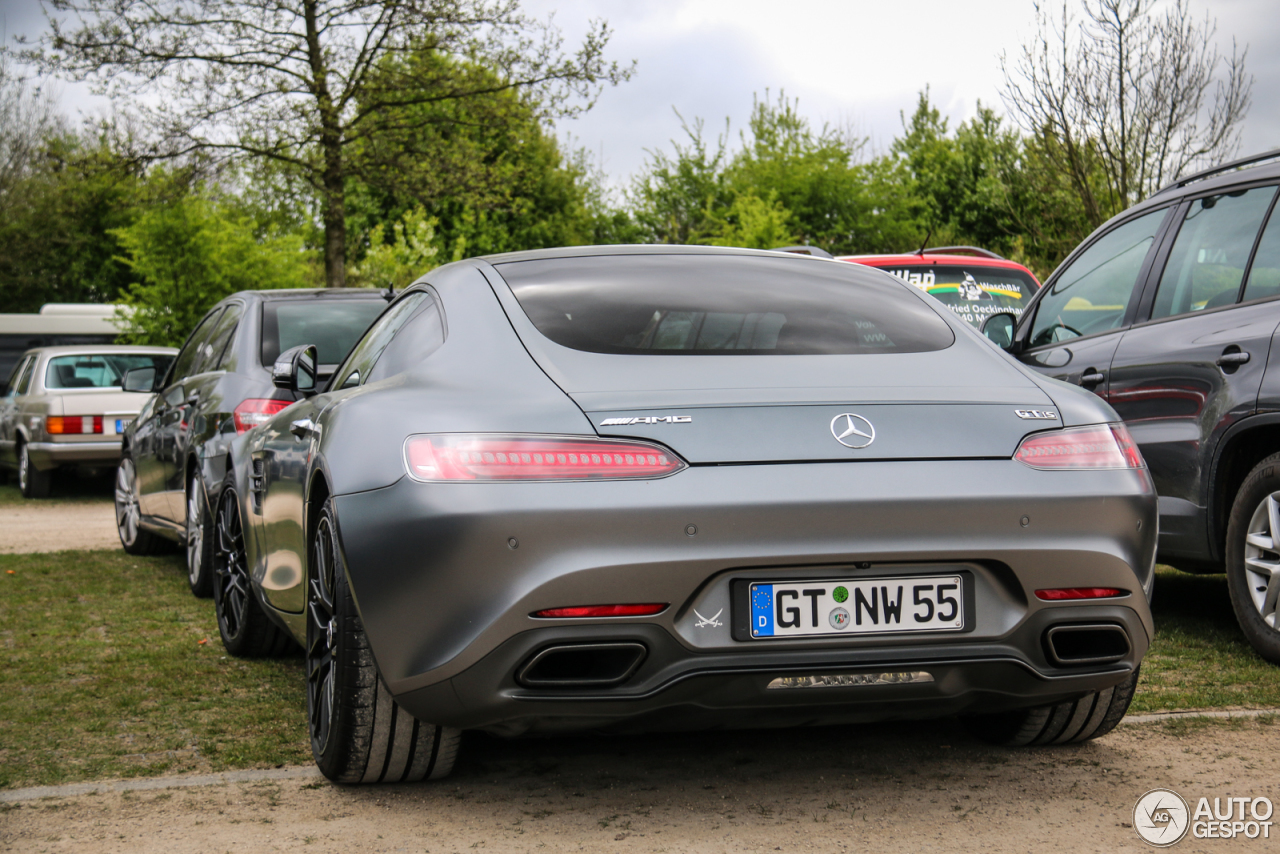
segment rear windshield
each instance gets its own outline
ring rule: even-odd
[[[596,353],[651,355],[784,355],[924,352],[950,347],[955,337],[943,319],[909,290],[855,265],[811,260],[737,256],[618,255],[507,263],[498,267],[527,315],[541,333],[565,347]]]
[[[167,354],[113,354],[83,354],[54,357],[49,360],[46,370],[45,387],[50,390],[82,388],[115,388],[121,386],[124,372],[137,368],[155,367],[157,376],[164,375],[175,356]]]
[[[1013,269],[985,267],[937,266],[929,264],[916,266],[906,265],[879,268],[936,297],[963,319],[978,328],[988,315],[996,313],[1012,313],[1019,318],[1039,287],[1034,279],[1025,273]]]
[[[372,291],[369,298],[314,298],[303,300],[269,300],[263,303],[262,365],[270,367],[281,353],[299,345],[316,345],[318,352],[318,360],[321,365],[334,366],[342,362],[373,321],[386,307],[386,301]]]

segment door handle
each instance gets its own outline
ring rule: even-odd
[[[1081,375],[1080,382],[1082,386],[1095,386],[1101,383],[1105,380],[1105,373],[1099,371],[1095,368],[1089,368]]]
[[[1221,367],[1237,367],[1250,361],[1251,355],[1247,352],[1233,351],[1231,352],[1225,352],[1216,360],[1216,364]]]
[[[307,418],[294,421],[290,424],[290,432],[301,441],[309,433],[315,432],[315,425],[311,419]]]

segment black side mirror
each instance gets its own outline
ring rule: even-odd
[[[155,367],[149,366],[130,369],[125,372],[121,382],[123,390],[128,392],[151,393],[155,390],[155,385],[157,378],[157,371]]]
[[[982,323],[981,330],[986,337],[1002,349],[1007,350],[1011,349],[1016,322],[1015,316],[1010,313],[996,313],[988,316]]]
[[[317,348],[313,345],[300,345],[283,352],[275,362],[272,369],[273,384],[279,388],[309,396],[316,394],[317,378]]]

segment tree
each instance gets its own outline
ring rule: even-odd
[[[128,255],[123,259],[136,278],[120,301],[129,308],[121,314],[127,342],[178,347],[207,309],[221,299],[239,290],[305,287],[308,283],[309,266],[300,235],[263,232],[250,216],[237,209],[234,200],[221,198],[207,187],[198,187],[169,201],[148,205],[133,223],[114,232]]]
[[[305,178],[320,198],[327,285],[342,286],[346,272],[346,193],[352,177],[376,185],[397,175],[419,129],[403,121],[406,107],[422,104],[457,104],[505,90],[527,91],[543,118],[571,115],[587,108],[604,85],[625,81],[631,71],[603,58],[610,32],[605,22],[596,21],[576,52],[565,54],[562,37],[551,21],[537,22],[520,13],[517,0],[299,0],[285,5],[274,0],[49,0],[51,35],[25,56],[47,70],[96,81],[100,91],[127,105],[156,135],[157,154],[173,157],[200,150],[278,161]],[[497,76],[459,74],[457,69],[482,66]],[[357,144],[364,148],[362,158],[348,155]],[[420,58],[434,55],[451,60],[443,63]]]
[[[41,87],[32,85],[17,74],[9,55],[0,47],[0,216],[7,212],[13,187],[29,173],[47,139],[65,134],[65,123],[56,110],[54,99]]]
[[[1151,194],[1196,165],[1226,159],[1239,149],[1240,124],[1249,108],[1252,78],[1245,73],[1245,53],[1234,45],[1228,57],[1211,46],[1217,25],[1207,17],[1198,25],[1190,16],[1187,0],[1174,0],[1158,8],[1154,0],[1082,0],[1083,19],[1077,22],[1064,3],[1061,17],[1036,4],[1037,34],[1013,63],[1002,57],[1005,82],[1002,94],[1010,113],[1026,132],[1042,139],[1041,153],[1069,177],[1093,226]]]

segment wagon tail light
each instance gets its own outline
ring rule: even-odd
[[[420,481],[561,481],[659,478],[688,467],[674,453],[658,445],[639,441],[600,440],[584,437],[568,437],[507,434],[422,434],[408,437],[404,446],[405,463],[410,477]]]
[[[1144,461],[1127,428],[1122,424],[1105,424],[1039,433],[1024,438],[1013,458],[1033,468],[1047,470],[1144,468]]]
[[[47,416],[45,426],[46,432],[51,435],[96,434],[103,434],[103,416]]]
[[[245,399],[233,411],[233,419],[237,433],[241,434],[267,421],[274,415],[290,405],[292,401],[269,399]]]

